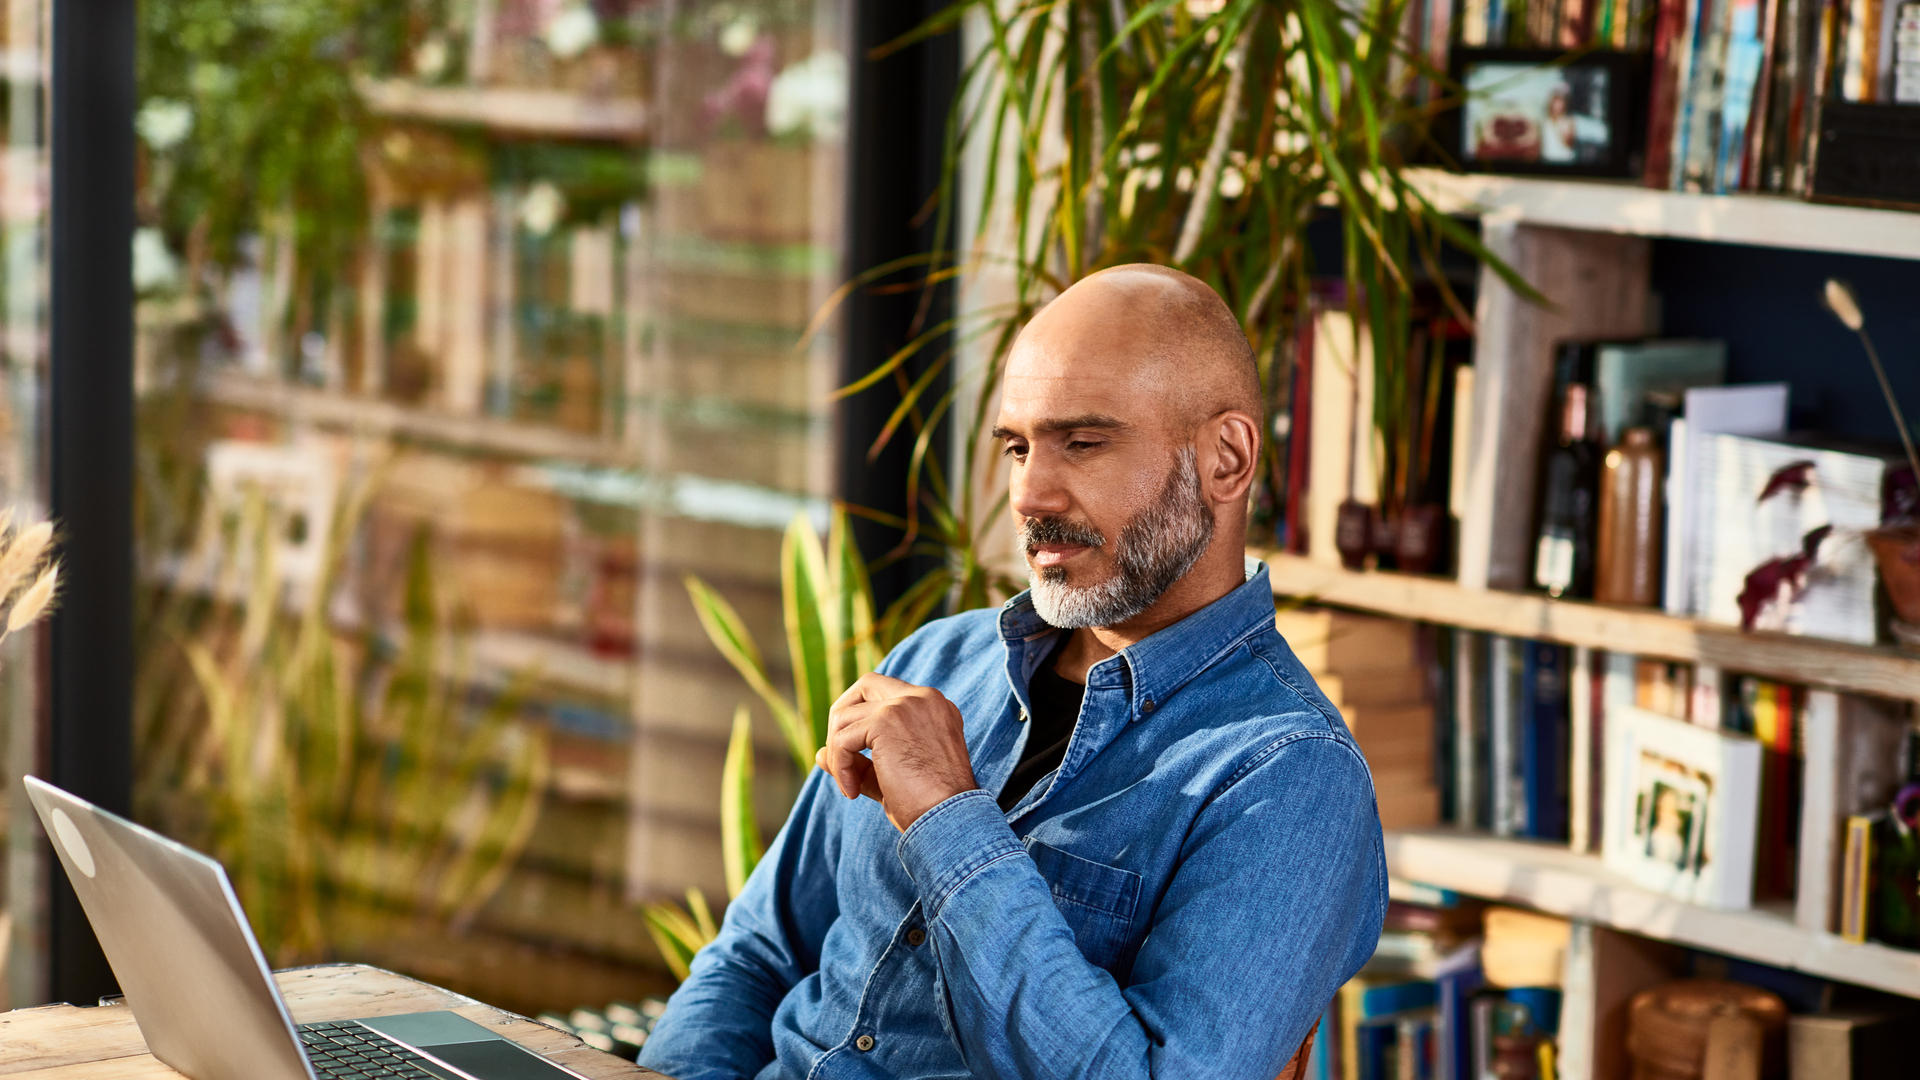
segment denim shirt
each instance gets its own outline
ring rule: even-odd
[[[1370,773],[1343,721],[1276,630],[1267,570],[1251,559],[1247,583],[1202,610],[1094,665],[1064,762],[1007,813],[995,801],[1025,746],[1028,681],[1057,635],[1022,593],[1000,610],[972,611],[926,625],[886,657],[881,672],[942,691],[960,710],[979,788],[944,800],[899,834],[872,799],[846,800],[819,769],[807,779],[787,822],[727,912],[718,939],[697,954],[639,1060],[680,1080],[716,1077],[1196,1077],[1271,1080],[1301,1044],[1334,993],[1372,955],[1388,903],[1382,843]]]

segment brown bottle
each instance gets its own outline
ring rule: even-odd
[[[1648,605],[1659,604],[1663,457],[1648,428],[1628,428],[1620,445],[1609,451],[1604,458],[1600,483],[1594,599],[1606,603]]]

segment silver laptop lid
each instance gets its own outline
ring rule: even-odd
[[[218,862],[29,775],[24,784],[154,1056],[193,1080],[314,1080],[291,1019],[224,870]]]

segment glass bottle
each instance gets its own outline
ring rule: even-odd
[[[1566,386],[1558,440],[1543,466],[1541,499],[1542,511],[1537,541],[1534,574],[1535,584],[1555,597],[1587,597],[1592,595],[1600,449],[1589,436],[1588,386],[1574,382]]]

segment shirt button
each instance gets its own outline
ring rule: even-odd
[[[870,1051],[874,1048],[876,1041],[871,1035],[860,1035],[855,1044],[858,1050],[865,1052]]]
[[[917,947],[924,943],[926,939],[926,934],[925,930],[919,927],[914,927],[907,932],[906,939],[910,946]]]

